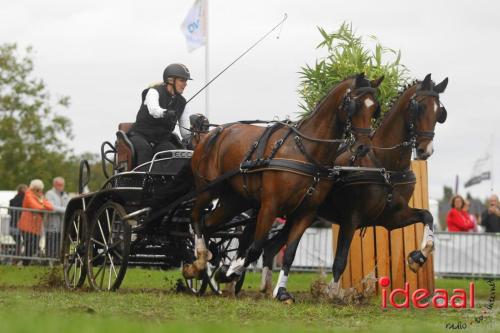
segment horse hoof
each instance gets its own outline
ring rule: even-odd
[[[275,299],[283,303],[284,304],[292,304],[294,303],[294,299],[292,295],[283,287],[280,287],[275,297]]]
[[[412,251],[408,256],[408,265],[411,270],[416,273],[420,267],[422,267],[424,263],[425,263],[427,259],[420,250],[415,250],[417,251]]]
[[[214,277],[217,283],[229,283],[237,279],[238,277],[237,275],[233,274],[232,274],[228,276],[227,274],[229,267],[228,265],[222,265],[215,273]]]
[[[182,273],[184,278],[187,279],[189,279],[198,278],[199,274],[199,270],[197,269],[195,265],[191,264],[187,264],[183,265]]]

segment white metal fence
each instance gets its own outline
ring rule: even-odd
[[[470,277],[485,277],[500,278],[500,233],[479,233],[437,232],[434,253],[434,270],[436,275],[441,276]],[[292,270],[301,271],[316,271],[322,269],[330,272],[333,262],[333,250],[332,231],[328,228],[309,228],[301,239]]]
[[[59,213],[14,207],[0,207],[0,262],[14,262],[28,264],[33,261],[37,262],[44,261],[55,261],[59,260],[60,252],[62,241],[62,226],[63,214]],[[34,226],[31,232],[21,231],[18,224],[22,218],[28,226]]]
[[[441,276],[478,277],[500,277],[500,233],[488,233],[438,232],[436,235],[436,246],[434,256],[434,269],[436,274]]]
[[[60,250],[62,242],[62,214],[12,207],[0,207],[0,262],[6,262],[55,261],[59,260]],[[434,270],[436,275],[443,276],[469,277],[470,276],[500,278],[500,234],[488,233],[479,233],[437,232],[434,253]],[[292,269],[298,271],[314,271],[323,270],[330,271],[334,259],[332,233],[331,228],[310,228],[304,233],[298,248]],[[18,224],[23,212],[30,218],[41,220],[41,230],[39,234],[19,231]],[[261,260],[255,267],[261,267]]]

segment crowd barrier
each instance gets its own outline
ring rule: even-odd
[[[62,242],[62,222],[63,214],[51,212],[13,207],[0,207],[0,262],[7,263],[23,263],[49,261],[58,261]],[[434,253],[434,274],[438,276],[455,277],[483,277],[500,278],[500,234],[488,233],[435,232],[436,237]],[[330,272],[334,258],[332,243],[334,243],[332,229],[328,228],[309,228],[304,234],[299,245],[292,270],[297,271],[325,271]],[[28,213],[28,217],[31,221],[36,220],[40,223],[40,234],[20,231],[17,225],[23,213]],[[262,264],[259,262],[255,268],[259,268]]]
[[[445,277],[457,277],[500,278],[500,233],[472,233],[450,232],[435,232],[434,265],[434,275]],[[334,255],[332,249],[332,229],[316,228],[309,228],[303,236],[298,248],[294,263],[293,270],[300,271],[316,271],[325,270],[329,272],[333,263]]]
[[[59,260],[62,241],[62,226],[63,214],[59,213],[37,210],[14,207],[0,207],[0,262],[7,263],[20,263],[29,264],[30,262],[57,261]],[[18,224],[21,219],[24,219],[26,224],[31,226],[31,232],[22,231],[18,228]]]

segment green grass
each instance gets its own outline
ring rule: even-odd
[[[343,306],[314,300],[308,295],[310,283],[319,277],[314,273],[304,274],[294,273],[290,278],[289,289],[297,294],[297,302],[291,306],[285,306],[275,301],[259,297],[256,293],[247,292],[241,297],[234,299],[212,296],[196,297],[171,291],[180,275],[178,271],[165,272],[154,270],[129,269],[121,290],[115,293],[100,293],[84,291],[70,292],[60,288],[43,288],[49,269],[44,267],[22,267],[0,266],[0,332],[135,332],[261,332],[290,333],[306,331],[337,332],[437,332],[448,331],[445,327],[446,323],[468,322],[480,313],[480,308],[460,311],[451,309],[401,310],[391,309],[384,311],[380,308],[379,297],[375,297],[369,305]],[[467,332],[498,332],[498,311],[496,306],[493,316],[483,323],[472,325]],[[467,287],[469,280],[451,279],[437,279],[436,285],[448,289]],[[476,281],[477,303],[484,303],[490,290],[485,282]],[[260,279],[257,273],[249,273],[243,290],[257,290]]]

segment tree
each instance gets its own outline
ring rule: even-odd
[[[66,140],[72,138],[72,128],[70,120],[66,117],[58,114],[55,110],[66,109],[69,105],[69,97],[65,96],[53,101],[44,81],[33,76],[34,65],[32,58],[33,53],[30,47],[20,52],[16,44],[2,44],[0,48],[0,189],[14,189],[17,184],[26,183],[35,178],[40,178],[50,188],[52,178],[56,176],[66,176],[68,187],[75,188],[76,180],[72,173],[78,161],[66,144]]]
[[[447,229],[447,225],[446,220],[447,214],[451,207],[451,199],[453,196],[453,190],[451,187],[447,186],[443,186],[443,196],[438,202],[439,215],[438,220],[441,230],[445,230]]]
[[[324,40],[317,46],[317,49],[326,49],[328,55],[316,61],[314,66],[305,65],[300,72],[302,80],[299,89],[299,93],[303,101],[299,106],[304,110],[303,115],[313,111],[318,101],[327,94],[330,89],[347,77],[362,72],[371,79],[385,75],[384,80],[379,88],[378,98],[383,113],[389,109],[392,99],[397,96],[399,90],[409,81],[407,68],[400,63],[401,52],[382,46],[374,36],[369,36],[375,43],[374,51],[370,50],[364,43],[362,37],[355,34],[351,25],[344,22],[337,31],[330,33],[319,27],[317,27]],[[387,55],[391,55],[395,58],[386,62]]]

